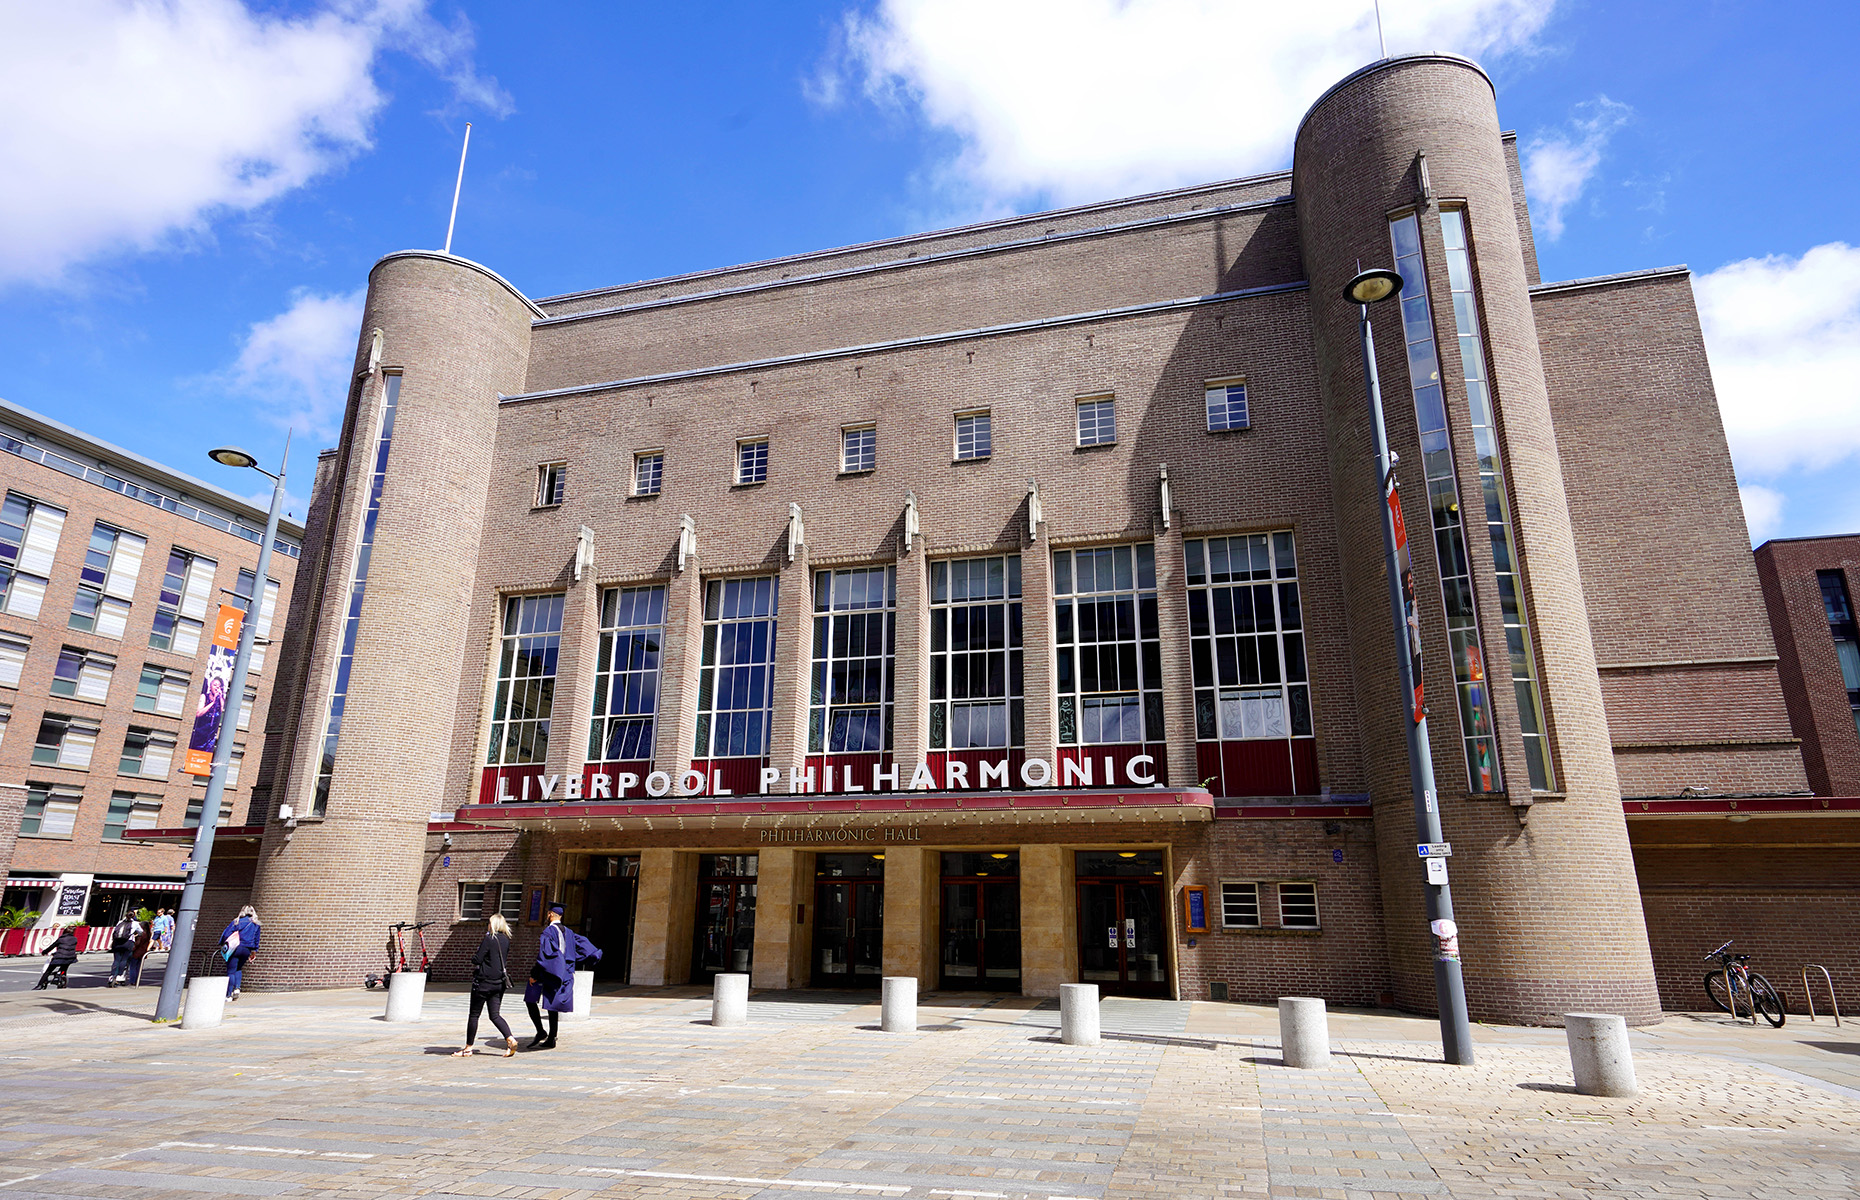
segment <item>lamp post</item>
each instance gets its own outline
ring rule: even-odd
[[[1359,307],[1363,364],[1380,487],[1385,558],[1400,677],[1403,683],[1404,713],[1417,839],[1423,844],[1443,841],[1422,690],[1418,625],[1413,615],[1412,572],[1394,472],[1395,457],[1388,448],[1368,306],[1399,294],[1404,283],[1398,272],[1379,268],[1361,272],[1344,286],[1344,298]],[[1418,859],[1427,872],[1424,884],[1444,1057],[1449,1064],[1470,1065],[1474,1058],[1445,859]]]
[[[234,731],[223,729],[212,756],[211,770],[190,860],[192,864],[184,887],[155,1015],[156,1022],[172,1021],[180,1015],[182,993],[218,822]],[[275,475],[259,466],[256,457],[237,447],[220,447],[209,452],[209,457],[222,465],[256,470],[274,480],[274,489],[257,563],[253,595],[241,630],[227,697],[236,730],[238,705],[242,705],[258,613],[262,609],[270,559],[283,500],[290,439],[288,432],[280,471]]]

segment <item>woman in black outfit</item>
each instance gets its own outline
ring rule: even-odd
[[[465,1045],[453,1055],[467,1058],[475,1053],[476,1035],[481,1012],[488,1010],[490,1022],[505,1038],[507,1057],[516,1055],[517,1043],[499,1009],[508,983],[506,967],[511,935],[508,923],[500,914],[489,917],[489,928],[472,960],[474,970]]]
[[[45,953],[51,959],[33,990],[44,990],[60,968],[68,968],[78,961],[75,931],[71,926],[65,926]],[[64,981],[61,977],[57,986],[65,987]]]

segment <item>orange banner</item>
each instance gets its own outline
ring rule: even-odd
[[[231,683],[244,613],[238,608],[222,604],[218,609],[205,675],[202,681],[193,728],[181,772],[203,778],[211,775],[214,754],[224,721],[228,704],[240,701],[230,696]]]

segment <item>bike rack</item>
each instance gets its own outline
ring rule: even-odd
[[[1835,1026],[1840,1028],[1841,1022],[1837,999],[1830,975],[1826,967],[1818,964],[1810,964],[1803,967],[1801,975],[1803,987],[1807,1000],[1809,1018],[1812,1022],[1816,1020],[1812,991],[1809,986],[1809,970],[1816,970],[1821,973],[1826,984],[1833,1013]]]

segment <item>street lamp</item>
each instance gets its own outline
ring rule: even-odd
[[[1392,619],[1404,700],[1407,741],[1417,838],[1421,843],[1434,844],[1443,841],[1422,691],[1418,622],[1414,607],[1412,569],[1394,471],[1395,457],[1388,448],[1368,306],[1399,294],[1404,281],[1396,271],[1378,268],[1360,272],[1344,286],[1343,297],[1359,307],[1363,363],[1382,499],[1382,520]],[[1445,859],[1422,858],[1427,875],[1424,883],[1444,1057],[1449,1064],[1470,1065],[1474,1058]]]
[[[155,1016],[157,1022],[172,1021],[180,1015],[182,994],[215,836],[237,719],[238,705],[242,705],[258,614],[262,609],[270,559],[284,495],[290,440],[288,432],[280,471],[275,475],[259,466],[255,455],[231,445],[210,450],[208,457],[224,466],[253,469],[273,480],[274,489],[257,563],[253,595],[241,628],[226,705],[233,714],[234,729],[222,729],[213,754],[210,774],[190,861],[191,865],[183,890]]]

